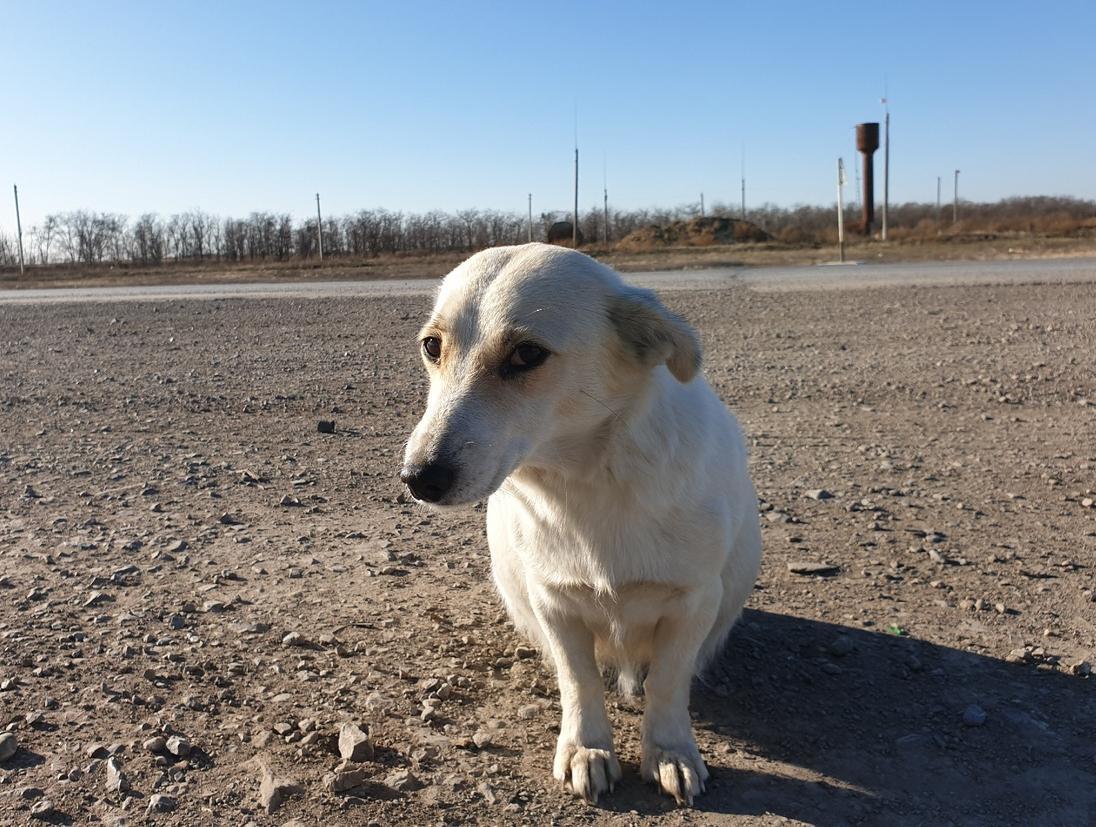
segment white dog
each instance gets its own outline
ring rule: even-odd
[[[621,773],[605,708],[601,665],[615,669],[626,692],[645,671],[641,774],[683,804],[703,791],[708,772],[695,743],[688,709],[691,678],[720,647],[750,594],[760,565],[761,544],[756,495],[747,470],[746,448],[738,425],[699,372],[701,354],[695,332],[648,291],[626,286],[615,272],[580,253],[541,243],[487,250],[468,259],[442,281],[431,317],[420,334],[422,355],[431,379],[427,410],[408,442],[401,478],[416,498],[441,507],[472,503],[489,496],[487,527],[494,579],[513,620],[555,663],[563,713],[553,775],[590,802],[612,787]]]

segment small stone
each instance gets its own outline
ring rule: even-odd
[[[183,759],[187,758],[190,754],[192,750],[192,746],[188,739],[182,736],[176,735],[166,740],[166,750],[178,758]]]
[[[318,433],[331,434],[335,433],[335,421],[327,420],[319,420],[317,423],[317,429]]]
[[[816,489],[812,490],[804,491],[804,497],[820,501],[830,499],[834,496],[831,492],[825,489]]]
[[[301,502],[297,497],[287,494],[280,499],[279,504],[284,507],[296,507],[301,506]]]
[[[169,812],[175,810],[177,806],[176,799],[170,796],[162,794],[154,794],[150,796],[146,810],[146,814],[158,812]]]
[[[529,704],[519,708],[517,714],[519,719],[524,720],[530,720],[538,717],[541,711],[541,707],[537,704]]]
[[[263,776],[260,786],[259,797],[260,803],[268,814],[273,814],[284,802],[289,796],[302,793],[303,789],[300,785],[286,778],[275,776],[269,768],[264,767]]]
[[[4,762],[13,756],[18,751],[18,744],[15,734],[8,732],[0,733],[0,762]]]
[[[108,602],[113,602],[114,598],[111,596],[101,591],[92,591],[87,599],[83,603],[83,608],[89,608]]]
[[[142,744],[143,749],[149,752],[157,754],[163,753],[167,751],[167,743],[165,738],[161,736],[155,736],[144,741]]]
[[[1012,663],[1029,663],[1034,659],[1032,647],[1026,646],[1011,650],[1006,656],[1006,661]]]
[[[179,539],[168,544],[166,550],[170,553],[178,553],[183,551],[188,547],[187,540]]]
[[[242,521],[236,516],[226,512],[221,515],[218,520],[221,524],[231,526],[242,524]]]
[[[1076,676],[1087,677],[1093,673],[1093,667],[1087,660],[1082,660],[1070,665],[1069,669],[1071,674]]]
[[[1087,508],[1096,508],[1096,500],[1090,497],[1086,497],[1081,499],[1081,503],[1082,507]]]
[[[58,814],[54,807],[53,803],[47,798],[43,798],[36,803],[31,807],[30,814],[32,819],[47,821],[55,820]]]
[[[167,622],[170,628],[174,630],[180,630],[186,626],[186,620],[180,613],[173,613],[168,618]]]
[[[400,792],[408,792],[421,789],[425,786],[417,777],[407,770],[398,770],[388,775],[385,779],[384,783],[389,787]]]
[[[21,788],[17,791],[19,796],[20,797],[26,800],[34,800],[42,797],[45,793],[39,788],[31,786],[26,786]]]
[[[492,745],[493,739],[493,735],[489,731],[483,730],[479,730],[472,735],[473,742],[478,749],[484,749]]]
[[[962,717],[963,724],[970,727],[975,727],[982,726],[985,722],[987,718],[987,713],[978,704],[970,704],[964,711]]]
[[[983,611],[987,609],[988,605],[986,601],[981,598],[979,598],[974,601],[974,609],[978,611]]]
[[[344,762],[332,773],[325,775],[323,784],[331,791],[337,793],[343,792],[364,785],[370,778],[367,768]]]
[[[829,652],[835,656],[839,657],[843,657],[851,653],[855,647],[853,640],[848,635],[839,635],[829,646]]]
[[[128,778],[123,770],[121,762],[114,756],[106,760],[106,787],[109,791],[121,793],[127,792],[130,788],[130,784]]]
[[[787,562],[787,568],[790,573],[811,576],[831,576],[837,574],[840,570],[839,566],[829,564],[808,562],[808,561]]]
[[[290,632],[283,637],[282,641],[282,645],[288,647],[307,647],[311,646],[310,641],[297,632]]]
[[[286,736],[295,730],[293,723],[282,721],[274,724],[272,728],[275,733],[281,736]]]
[[[996,603],[994,608],[997,613],[1002,615],[1007,613],[1007,609],[1004,603],[999,602]]]
[[[86,747],[85,752],[86,757],[93,759],[105,759],[110,755],[110,751],[106,745],[99,743],[91,743]]]
[[[530,647],[519,646],[514,649],[514,657],[518,660],[530,659],[535,657],[537,653],[536,650]]]
[[[347,722],[340,727],[338,739],[339,754],[344,760],[358,762],[372,759],[374,754],[373,746],[367,733],[353,723]]]
[[[842,673],[841,667],[834,663],[830,662],[826,662],[822,664],[821,669],[824,673],[832,675],[838,675]]]

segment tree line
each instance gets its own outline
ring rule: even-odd
[[[223,218],[198,210],[166,216],[148,212],[134,219],[115,213],[81,210],[50,215],[24,232],[24,253],[27,264],[134,264],[152,267],[172,262],[264,262],[314,258],[320,253],[316,218],[297,220],[285,213],[254,212],[245,218]],[[522,243],[530,238],[528,216],[515,212],[473,209],[416,213],[374,209],[322,220],[323,256],[366,258],[387,255],[468,252],[492,246]],[[1022,232],[1064,235],[1096,229],[1096,201],[1067,197],[1014,197],[991,203],[960,202],[960,223],[952,228],[952,204],[945,204],[940,215],[934,203],[903,203],[889,206],[888,223],[893,239],[933,235],[940,231],[985,232]],[[748,209],[744,218],[762,228],[779,241],[791,244],[831,243],[835,236],[835,207],[802,205],[785,207],[768,204]],[[601,206],[580,213],[579,226],[586,243],[613,242],[642,227],[667,224],[700,216],[699,202],[668,209],[610,210],[607,223]],[[570,221],[570,212],[545,212],[533,218],[532,239],[545,241],[549,227],[556,221]],[[19,260],[15,237],[0,233],[0,265],[14,265]],[[716,203],[705,214],[740,219],[738,206]],[[858,219],[858,207],[849,204],[845,220],[854,227]]]

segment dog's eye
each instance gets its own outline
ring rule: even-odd
[[[513,373],[530,370],[544,363],[550,354],[548,350],[531,343],[524,343],[517,346],[511,353],[504,368],[504,372]]]
[[[423,339],[422,344],[422,351],[429,360],[436,362],[440,361],[441,351],[441,340],[437,337],[431,336]]]

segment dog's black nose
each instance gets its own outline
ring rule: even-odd
[[[455,472],[448,466],[438,463],[434,463],[423,466],[408,466],[403,468],[400,473],[400,478],[408,487],[414,497],[419,500],[431,503],[439,502],[451,488],[455,479]]]

